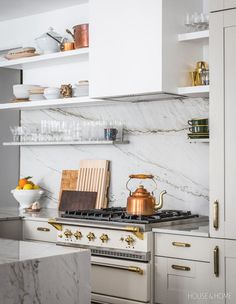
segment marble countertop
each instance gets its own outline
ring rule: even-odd
[[[43,209],[39,212],[27,212],[23,210],[15,209],[0,209],[0,221],[9,220],[24,219],[39,220],[44,221],[48,221],[49,218],[59,217],[60,216],[60,212],[56,209]]]
[[[0,238],[0,265],[15,262],[20,262],[50,257],[54,256],[70,254],[83,252],[85,251],[89,252],[89,250],[74,247],[70,247],[58,246],[56,244],[40,242],[22,241],[3,239]]]
[[[0,239],[0,265],[3,264],[15,262],[19,262],[36,259],[44,258],[61,255],[76,253],[87,251],[89,250],[74,247],[70,247],[58,246],[56,244],[40,242],[16,241],[17,240]]]
[[[205,237],[209,237],[209,221],[207,220],[205,221],[196,221],[192,223],[183,224],[177,225],[166,226],[152,229],[153,232],[158,233],[174,234],[183,235],[196,236]]]

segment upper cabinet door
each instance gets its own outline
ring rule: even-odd
[[[227,9],[236,8],[236,0],[210,0],[210,11],[217,11]]]
[[[90,87],[90,97],[102,97],[161,91],[162,81],[162,0],[98,0],[91,0],[90,5]]]
[[[210,153],[211,163],[210,200],[211,212],[210,216],[211,220],[211,236],[224,237],[231,239],[236,239],[236,189],[235,185],[236,175],[236,104],[235,100],[236,92],[235,78],[236,64],[236,9],[232,10],[227,10],[223,12],[213,14],[212,20],[211,41],[210,45],[211,53],[211,98],[210,102],[211,106],[210,115],[211,143],[211,149]],[[217,203],[218,205],[218,213],[219,217],[217,229]]]

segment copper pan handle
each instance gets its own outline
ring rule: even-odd
[[[132,179],[152,179],[155,177],[153,175],[139,174],[132,174],[134,175],[129,175],[129,178]]]

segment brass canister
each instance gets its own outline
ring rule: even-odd
[[[87,47],[89,47],[89,24],[79,24],[81,25],[76,25],[73,27],[74,33],[74,34],[75,42],[74,40],[75,45],[75,49]]]

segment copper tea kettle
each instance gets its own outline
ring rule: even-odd
[[[130,194],[127,200],[127,205],[126,210],[127,214],[134,215],[152,215],[154,214],[156,210],[161,209],[163,206],[163,195],[167,193],[165,190],[160,193],[159,199],[159,203],[156,203],[156,199],[154,196],[154,191],[156,190],[157,186],[156,182],[153,175],[138,174],[136,175],[130,175],[126,185],[127,190],[129,190]],[[129,183],[131,179],[152,179],[155,184],[155,188],[154,189],[151,193],[146,190],[143,185],[141,185],[132,193],[130,189],[128,187],[128,183]]]

